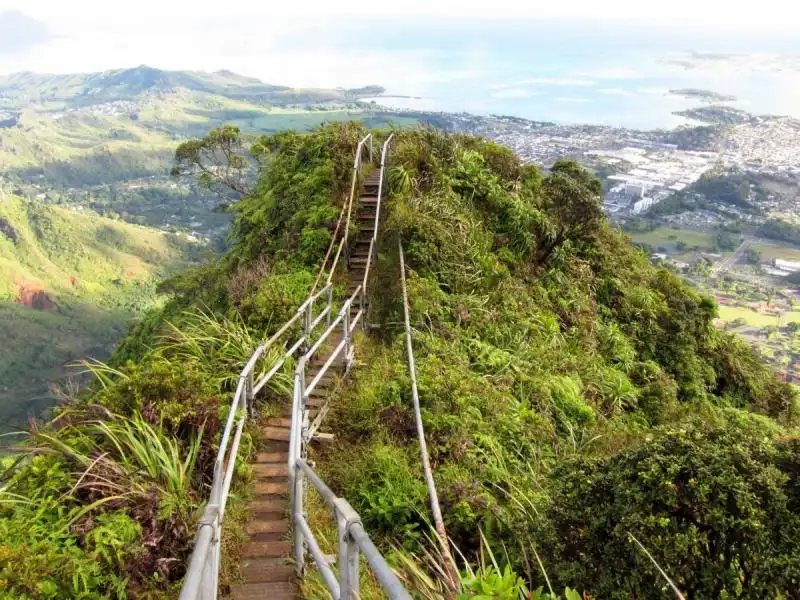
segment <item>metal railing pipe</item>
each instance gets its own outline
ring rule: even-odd
[[[296,463],[297,468],[301,469],[310,482],[319,493],[324,501],[332,510],[336,510],[336,496],[333,492],[322,480],[305,461],[298,459]]]
[[[325,556],[318,544],[305,519],[302,515],[296,514],[294,517],[294,525],[300,529],[308,544],[309,549],[315,561],[318,570],[322,576],[325,583],[335,600],[340,599],[340,588],[339,583],[333,571],[327,563]]]
[[[458,587],[459,581],[458,571],[450,552],[448,539],[442,515],[435,483],[429,457],[422,418],[417,384],[415,364],[411,334],[410,311],[406,284],[404,254],[401,240],[398,240],[405,333],[405,337],[408,359],[408,365],[411,382],[412,399],[424,476],[428,492],[430,505],[435,528],[441,547],[447,575],[449,580],[448,585],[452,591]]]
[[[195,545],[180,595],[178,600],[194,600],[200,596],[200,592],[203,581],[204,569],[207,557],[214,535],[213,522],[216,517],[216,511],[212,510],[212,506],[208,505],[198,526],[198,531]]]
[[[391,600],[411,600],[411,597],[391,568],[377,549],[360,523],[352,523],[349,528],[349,534],[354,540],[358,546],[379,582]]]

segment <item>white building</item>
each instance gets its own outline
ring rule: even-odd
[[[639,214],[648,209],[654,204],[654,199],[651,197],[643,197],[634,203],[631,210],[631,214]]]
[[[779,259],[775,259],[774,263],[777,268],[790,273],[800,271],[800,262],[794,261],[790,261]]]

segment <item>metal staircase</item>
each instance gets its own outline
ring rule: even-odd
[[[269,419],[264,433],[268,443],[254,463],[256,495],[251,505],[251,519],[245,528],[250,539],[244,550],[242,570],[244,583],[232,586],[232,599],[241,600],[266,598],[282,600],[298,596],[297,576],[303,573],[309,553],[334,599],[355,600],[359,597],[360,557],[362,553],[378,582],[391,599],[411,600],[409,595],[364,531],[359,516],[343,498],[336,497],[306,461],[308,445],[314,440],[331,437],[319,432],[331,400],[331,392],[338,379],[348,373],[354,357],[353,333],[358,326],[366,327],[367,293],[370,269],[376,261],[381,202],[385,193],[386,158],[392,135],[383,143],[380,166],[362,182],[362,153],[369,147],[371,158],[372,135],[362,138],[356,152],[350,198],[343,208],[320,274],[328,270],[327,283],[317,292],[315,287],[293,317],[269,340],[258,347],[241,374],[221,440],[210,497],[198,528],[195,545],[180,596],[181,600],[217,599],[220,558],[220,532],[243,427],[257,394],[289,359],[296,359],[293,397],[281,407],[280,416]],[[304,514],[304,498],[307,485],[313,485],[330,508],[339,532],[337,559],[333,568],[321,551]],[[281,342],[287,350],[258,381],[254,380],[255,366],[267,349]],[[346,269],[346,297],[334,316],[333,279],[341,256]],[[302,325],[302,330],[292,343],[286,338]],[[330,268],[327,262],[338,245]]]

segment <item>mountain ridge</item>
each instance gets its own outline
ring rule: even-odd
[[[213,72],[186,70],[163,70],[143,64],[135,67],[115,69],[97,72],[57,74],[39,73],[28,71],[0,75],[0,99],[11,101],[28,102],[33,99],[38,102],[71,102],[78,106],[89,106],[115,100],[129,99],[148,91],[166,91],[179,88],[237,99],[248,99],[259,102],[267,101],[280,102],[284,96],[313,93],[315,101],[344,101],[383,92],[383,88],[379,86],[367,86],[352,89],[300,88],[265,83],[258,78],[242,75],[226,69]]]

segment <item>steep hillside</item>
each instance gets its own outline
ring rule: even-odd
[[[134,317],[156,302],[156,280],[187,261],[194,249],[185,240],[150,229],[117,222],[84,212],[49,206],[11,196],[0,200],[0,335],[6,342],[0,349],[0,427],[21,423],[28,415],[54,403],[48,384],[64,377],[66,363],[89,356],[100,358],[107,357]]]
[[[367,529],[418,597],[445,598],[436,549],[432,547],[402,339],[397,242],[406,248],[423,419],[448,532],[463,558],[460,586],[463,597],[537,598],[584,597],[663,599],[666,584],[643,547],[690,598],[791,598],[800,582],[798,405],[791,388],[777,380],[750,349],[712,326],[717,307],[665,270],[656,268],[607,223],[600,208],[599,183],[573,162],[561,161],[547,174],[523,164],[508,150],[479,139],[418,129],[397,132],[390,157],[391,177],[370,319],[375,326],[362,335],[351,382],[341,389],[326,429],[337,434],[334,442],[315,451],[311,458],[326,480],[358,510]],[[0,523],[0,589],[15,598],[176,597],[202,499],[207,496],[220,429],[235,378],[256,343],[277,330],[309,293],[348,187],[354,150],[365,128],[349,123],[324,126],[311,135],[283,133],[258,139],[262,161],[257,185],[236,205],[231,248],[218,262],[189,270],[167,283],[174,299],[133,330],[107,366],[96,367],[97,383],[72,400],[56,422],[38,428],[26,442],[32,451],[16,463],[7,458]],[[289,367],[267,392],[241,454],[224,529],[222,591],[237,577],[242,502],[248,492],[248,457],[259,445],[259,420],[289,395]],[[336,533],[311,503],[308,516],[321,538],[335,545]],[[306,597],[324,597],[313,575],[305,579]],[[362,597],[374,597],[374,581],[363,580]]]
[[[43,194],[49,202],[77,204],[110,214],[121,215],[125,220],[221,237],[228,220],[213,212],[219,201],[190,182],[175,182],[169,178],[170,160],[179,141],[204,135],[213,127],[231,123],[248,133],[267,133],[288,129],[307,130],[333,120],[361,119],[373,126],[416,124],[418,120],[364,105],[357,100],[383,91],[374,85],[358,89],[300,89],[271,85],[227,71],[212,73],[161,70],[144,66],[96,73],[47,75],[24,72],[0,77],[0,184],[5,179],[17,194],[35,198]]]

